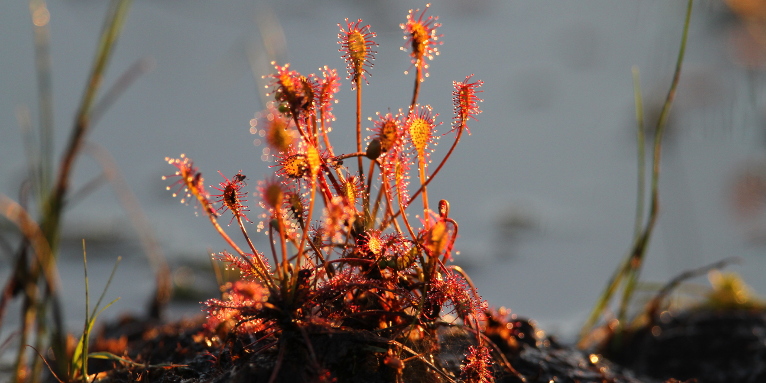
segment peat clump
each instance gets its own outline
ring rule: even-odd
[[[435,350],[432,354],[424,355],[403,352],[401,357],[391,353],[390,340],[365,330],[332,328],[319,325],[306,326],[296,331],[282,332],[279,336],[260,339],[234,332],[224,340],[206,328],[204,319],[200,318],[158,326],[151,325],[129,334],[119,330],[127,328],[139,329],[135,322],[127,321],[111,329],[118,338],[129,338],[122,361],[113,360],[110,367],[102,365],[101,381],[117,383],[141,381],[194,383],[253,382],[464,382],[460,375],[467,349],[476,342],[476,336],[462,326],[442,324],[433,332],[434,338],[424,338],[414,344]],[[493,343],[491,357],[494,382],[604,382],[623,383],[656,382],[661,380],[646,379],[595,354],[590,354],[559,342],[547,336],[530,321],[512,315],[503,317],[489,316],[484,339]],[[110,344],[103,333],[96,345]]]
[[[610,350],[609,355],[613,360],[642,374],[662,379],[673,377],[680,379],[697,378],[699,382],[723,383],[728,382],[766,382],[766,311],[759,309],[702,309],[684,311],[675,314],[670,311],[665,311],[660,314],[658,320],[631,333],[625,335],[624,343],[621,347]]]

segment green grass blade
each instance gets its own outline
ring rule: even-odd
[[[97,314],[95,312],[100,305],[104,297],[104,296],[112,281],[118,266],[121,261],[121,256],[118,256],[118,257],[108,279],[105,287],[100,296],[94,309],[93,313],[91,313],[91,317],[93,317]]]
[[[640,238],[641,230],[643,226],[645,194],[646,164],[645,136],[646,136],[644,121],[644,113],[639,73],[638,68],[634,66],[632,69],[635,107],[637,128],[636,132],[637,140],[637,159],[638,163],[637,186],[637,192],[636,211],[634,233],[634,242]]]
[[[659,206],[658,198],[659,194],[658,187],[663,133],[667,123],[668,115],[675,97],[685,53],[692,10],[693,0],[688,0],[680,47],[676,63],[673,79],[660,115],[655,133],[651,186],[651,196],[649,216],[647,220],[643,225],[643,194],[645,174],[644,161],[643,105],[641,101],[637,69],[633,73],[637,120],[639,127],[638,135],[639,139],[639,200],[637,208],[636,226],[634,242],[631,251],[619,266],[602,293],[581,330],[578,342],[578,347],[584,347],[588,336],[598,320],[603,314],[614,293],[624,279],[625,283],[619,310],[618,317],[620,325],[624,325],[627,309],[639,278],[643,261],[653,229],[656,223]]]
[[[84,270],[85,292],[85,319],[83,332],[74,351],[70,365],[70,370],[73,375],[75,371],[80,371],[81,379],[86,383],[88,374],[88,363],[87,359],[90,335],[96,320],[99,315],[105,310],[120,299],[119,297],[113,300],[100,310],[99,307],[112,281],[117,268],[122,258],[118,257],[105,286],[92,312],[89,307],[89,284],[87,264],[87,256],[85,244],[85,240],[83,238],[83,258]],[[70,376],[71,381],[74,376]]]
[[[35,51],[35,59],[38,99],[39,127],[37,161],[33,174],[36,193],[39,203],[44,202],[44,193],[49,190],[52,177],[53,159],[52,161],[54,131],[52,77],[52,63],[50,51],[50,15],[45,0],[29,0],[29,6],[30,14],[32,19]]]
[[[89,283],[87,269],[87,257],[85,239],[82,240],[83,252],[84,278],[85,286],[85,320],[83,332],[78,347],[81,351],[81,359],[77,357],[77,353],[76,351],[72,359],[74,364],[78,359],[81,360],[80,364],[81,374],[84,383],[87,383],[87,357],[89,342],[90,329],[92,321],[89,312]]]
[[[91,125],[91,112],[107,66],[131,4],[131,0],[113,0],[100,38],[95,58],[87,84],[77,112],[74,125],[58,172],[56,184],[47,202],[43,224],[49,242],[53,248],[57,248],[58,236],[58,228],[66,194],[69,188],[70,176],[76,157],[80,152],[86,135]]]
[[[651,185],[651,196],[649,217],[644,232],[640,237],[640,242],[636,243],[632,256],[633,258],[630,263],[631,267],[628,271],[628,276],[621,304],[619,318],[623,320],[639,277],[644,257],[655,226],[659,209],[659,181],[662,146],[662,141],[668,118],[676,93],[686,49],[688,34],[692,11],[693,0],[688,0],[687,9],[680,46],[675,68],[673,79],[660,115],[655,133]]]
[[[129,365],[141,368],[171,368],[188,367],[188,365],[174,364],[170,363],[154,364],[148,364],[138,363],[133,361],[126,358],[121,357],[109,352],[96,352],[88,354],[90,358],[108,360],[120,362]]]

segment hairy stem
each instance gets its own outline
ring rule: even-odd
[[[424,219],[427,215],[429,210],[428,196],[427,192],[426,185],[428,181],[426,176],[425,167],[425,158],[419,158],[418,166],[419,170],[419,178],[421,183],[422,197],[424,212]]]
[[[415,79],[412,99],[410,105],[410,111],[414,110],[416,104],[418,100],[422,77],[422,70],[421,66],[422,62],[420,57],[415,64],[416,68],[416,74]]]
[[[362,152],[362,129],[361,125],[362,115],[362,82],[361,84],[362,76],[355,76],[356,96],[356,152]],[[363,164],[362,156],[358,156],[358,167],[359,171],[360,179],[364,179]]]
[[[237,213],[236,217],[238,225],[252,252],[253,258],[257,260],[257,265],[252,262],[249,258],[244,255],[241,255],[244,260],[259,274],[258,276],[267,284],[269,288],[274,288],[274,285],[270,275],[270,270],[266,264],[262,260],[252,242],[247,232],[241,215]]]
[[[457,131],[456,137],[453,143],[447,153],[434,171],[415,193],[411,196],[408,202],[408,206],[421,192],[425,192],[425,188],[431,181],[439,172],[450,157],[460,140],[462,133],[466,126],[467,121],[464,117],[461,122],[460,126]]]

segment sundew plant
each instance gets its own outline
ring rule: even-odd
[[[490,347],[480,333],[486,305],[461,268],[450,264],[459,226],[450,215],[450,203],[434,199],[429,184],[450,157],[470,123],[478,115],[482,82],[469,75],[454,83],[452,119],[446,124],[439,121],[440,114],[419,100],[420,87],[428,75],[429,64],[439,53],[440,39],[438,17],[427,16],[428,5],[422,10],[411,10],[402,26],[406,41],[402,49],[410,54],[409,71],[415,75],[411,100],[362,122],[362,90],[372,79],[377,35],[361,20],[339,23],[338,43],[356,99],[355,132],[334,125],[333,109],[342,80],[336,70],[323,65],[317,73],[302,75],[286,64],[274,63],[274,72],[267,77],[273,102],[251,122],[251,131],[264,137],[274,175],[262,181],[249,183],[242,170],[226,174],[217,185],[210,185],[186,155],[165,159],[178,170],[165,178],[176,182],[167,187],[184,202],[194,201],[230,248],[212,256],[242,273],[238,281],[222,286],[223,297],[203,302],[208,315],[207,327],[224,348],[232,338],[249,339],[242,348],[250,353],[277,352],[271,380],[289,372],[280,370],[287,353],[304,350],[307,376],[331,380],[334,375],[319,365],[309,333],[322,330],[364,332],[377,339],[380,363],[398,382],[414,373],[449,375],[432,356],[438,352],[437,331],[440,326],[461,327],[473,339],[465,349],[459,369],[450,379],[475,382],[492,382]],[[357,147],[339,148],[331,145],[334,134],[355,134]],[[448,152],[435,159],[435,142],[438,138],[453,140]],[[251,239],[254,232],[263,232],[269,237],[266,248],[257,248]],[[235,240],[225,227],[238,227],[242,238]]]

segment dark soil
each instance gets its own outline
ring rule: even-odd
[[[269,382],[275,367],[279,366],[274,382],[457,382],[465,348],[476,338],[459,327],[445,325],[437,330],[438,345],[431,357],[400,360],[387,357],[388,340],[368,331],[335,329],[316,325],[304,327],[304,335],[283,334],[281,340],[273,338],[257,339],[241,335],[222,340],[205,328],[202,319],[159,325],[126,319],[105,329],[95,347],[108,350],[115,345],[127,348],[123,356],[136,364],[112,361],[96,366],[94,361],[91,367],[105,371],[103,381],[116,383],[129,382]],[[531,321],[511,317],[504,320],[490,320],[486,334],[496,345],[493,364],[496,382],[654,382],[659,380],[637,378],[636,374],[606,360],[599,355],[589,354],[561,344],[539,331]],[[311,343],[311,351],[306,346],[306,339]],[[287,347],[279,347],[282,341]]]
[[[766,382],[766,312],[762,310],[731,309],[721,310],[698,309],[683,312],[674,315],[669,312],[663,312],[655,323],[626,336],[621,347],[613,348],[609,354],[612,360],[628,367],[639,373],[661,379],[673,377],[679,379],[697,378],[700,383]]]
[[[118,354],[134,363],[91,359],[91,371],[100,370],[104,382],[139,382],[186,383],[209,382],[283,382],[457,382],[466,348],[475,342],[475,336],[458,326],[444,325],[435,330],[436,344],[420,344],[423,357],[393,358],[386,351],[391,347],[388,340],[369,331],[333,328],[319,325],[307,325],[299,331],[283,332],[279,340],[275,336],[259,339],[246,335],[232,335],[223,340],[204,327],[204,318],[159,325],[128,318],[105,328],[93,348]],[[510,316],[503,319],[489,318],[484,338],[494,343],[493,363],[495,382],[626,382],[766,382],[766,313],[762,310],[716,310],[696,309],[673,315],[667,312],[661,313],[656,323],[623,336],[619,344],[614,338],[603,355],[586,353],[547,337],[531,321]]]

